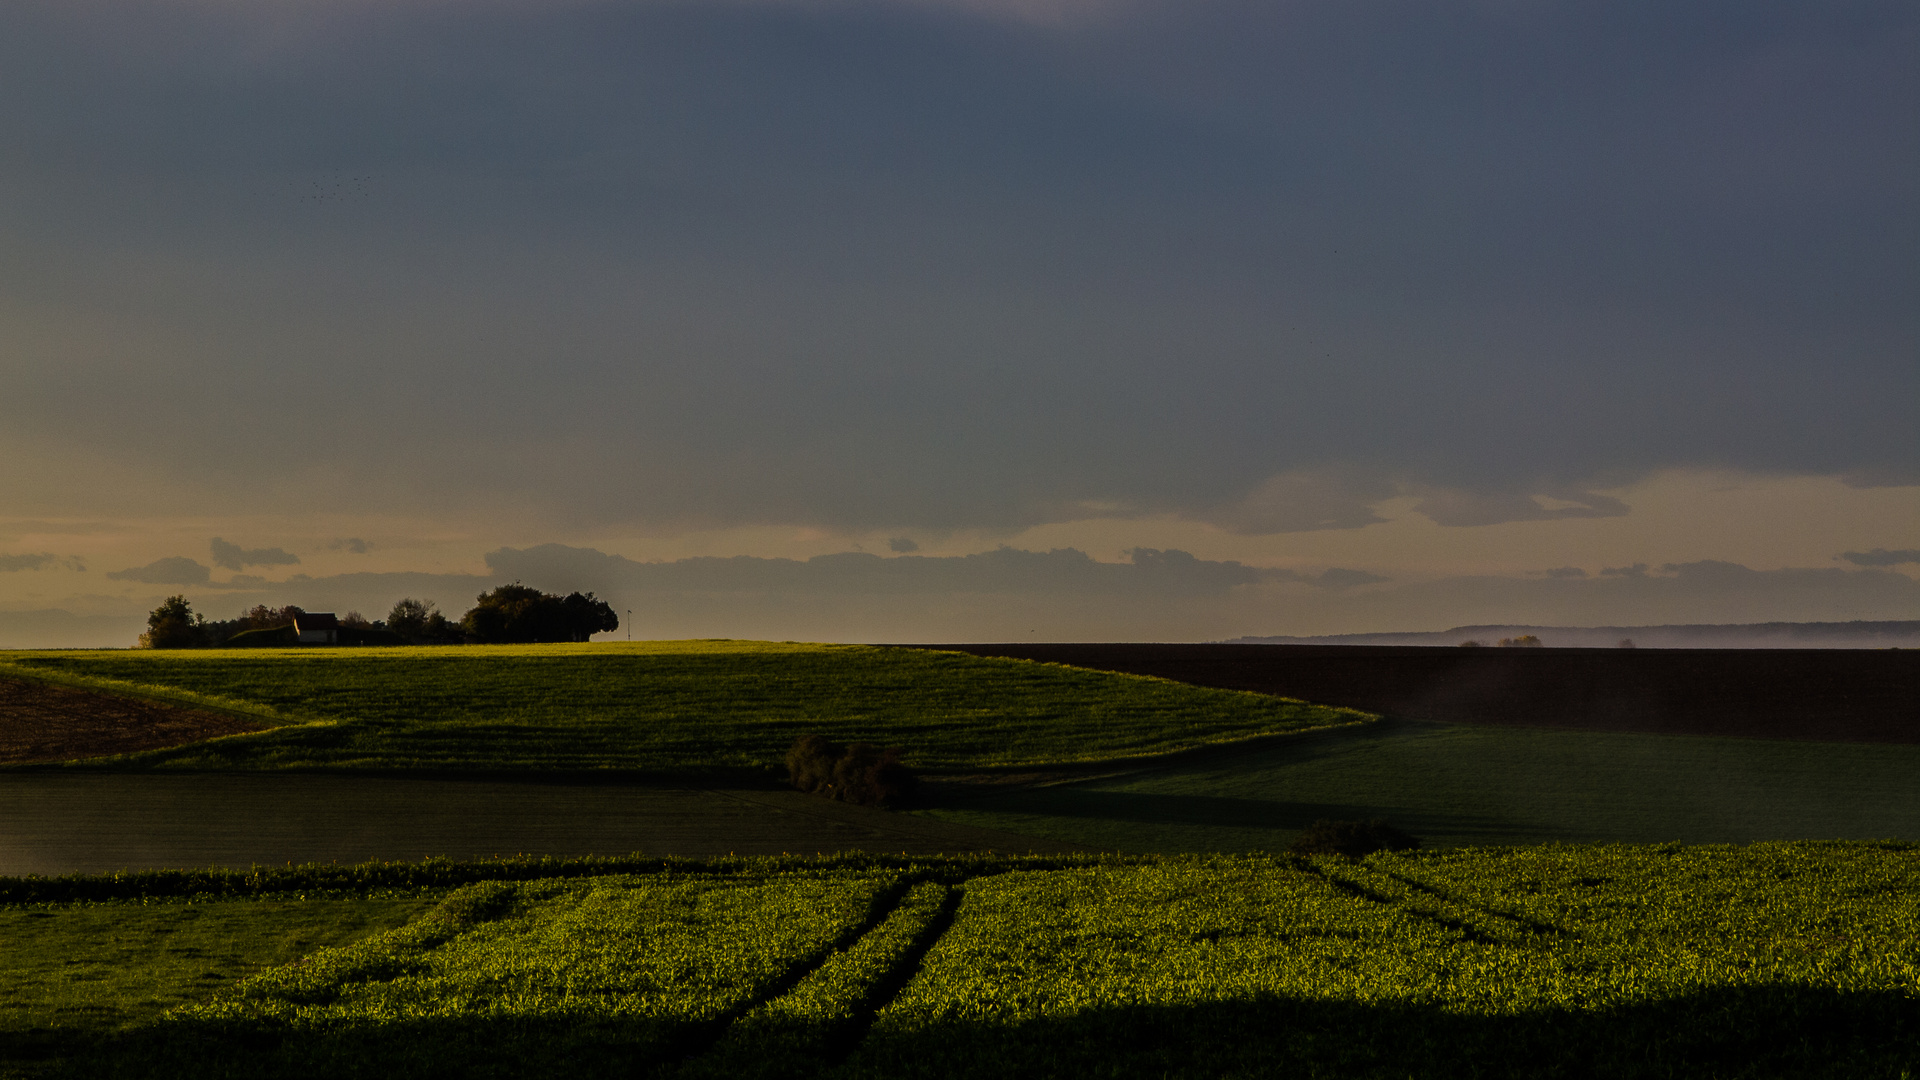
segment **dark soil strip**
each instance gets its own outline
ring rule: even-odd
[[[1584,730],[1850,742],[1920,743],[1920,650],[1545,649],[1205,644],[1014,644],[916,646],[1161,677],[1198,685],[1273,694],[1404,718],[1466,724],[1551,727]]]
[[[73,760],[162,748],[261,729],[261,725],[231,715],[22,680],[0,679],[0,764]]]

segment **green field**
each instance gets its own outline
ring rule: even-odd
[[[154,910],[175,909],[247,927],[255,967],[294,926],[323,923],[356,886],[391,920],[408,903],[418,915],[394,930],[367,919],[357,939],[235,982],[236,957],[196,1000],[162,1011],[200,961],[176,963],[152,943],[131,946],[161,960],[162,975],[103,963],[86,1000],[115,1013],[117,1025],[30,1002],[53,1026],[23,1041],[17,1023],[3,1045],[14,1073],[173,1077],[642,1075],[664,1077],[1342,1076],[1912,1077],[1920,1057],[1920,848],[1910,844],[1804,843],[1722,847],[1550,846],[1332,858],[1245,856],[759,860],[391,866],[0,882],[5,975],[29,997],[46,982],[15,973],[23,937],[43,956],[106,957]],[[326,900],[289,900],[303,881]],[[115,1031],[83,1048],[73,1032]]]
[[[1283,850],[1313,820],[1385,818],[1436,846],[1581,842],[1740,842],[1794,839],[1920,838],[1920,746],[1799,742],[1448,725],[1388,719],[1375,724],[1311,733],[1266,745],[1201,756],[1110,778],[1039,787],[990,790],[924,812],[947,820],[1054,839],[1102,850],[1146,852]]]
[[[922,769],[962,769],[1105,761],[1167,754],[1204,745],[1368,720],[1368,715],[1249,693],[1194,687],[1162,680],[963,654],[869,647],[723,641],[362,650],[9,653],[0,659],[0,676],[16,673],[119,693],[133,693],[235,711],[276,726],[270,730],[113,759],[116,767],[193,769],[610,770],[658,774],[765,773],[776,768],[797,736],[810,732],[901,747],[909,764]]]
[[[297,892],[241,901],[209,902],[174,896],[159,902],[126,901],[76,904],[0,906],[0,1077],[44,1061],[64,1059],[102,1036],[152,1020],[168,1009],[190,1004],[235,982],[323,949],[402,925],[433,903],[417,895],[304,896]]]

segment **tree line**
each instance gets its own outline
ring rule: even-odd
[[[355,610],[340,616],[340,645],[404,645],[503,644],[589,641],[592,634],[618,629],[619,621],[611,606],[591,593],[550,594],[516,583],[482,593],[458,621],[447,618],[432,601],[406,597],[395,603],[384,620],[368,620]],[[308,612],[297,606],[270,607],[259,604],[231,620],[210,621],[194,611],[184,595],[174,595],[149,614],[148,631],[140,636],[139,647],[156,649],[296,645],[295,621]]]

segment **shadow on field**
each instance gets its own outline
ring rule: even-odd
[[[1096,1009],[1022,1023],[934,1022],[908,1032],[879,1031],[857,1050],[846,1075],[865,1077],[1206,1077],[1239,1076],[1438,1077],[1905,1077],[1920,1051],[1920,1013],[1898,992],[1844,993],[1824,988],[1765,986],[1725,988],[1610,1011],[1542,1010],[1514,1016],[1474,1016],[1428,1006],[1278,999]]]
[[[490,1016],[483,1014],[452,1017],[395,1017],[376,1025],[297,1026],[238,1018],[230,1020],[170,1019],[145,1027],[77,1059],[50,1075],[60,1077],[173,1078],[204,1080],[261,1080],[265,1078],[506,1078],[559,1076],[662,1075],[663,1068],[710,1043],[725,1027],[719,1023],[674,1022],[644,1017]]]
[[[1406,806],[1348,802],[1288,801],[1155,792],[1104,790],[1067,786],[1010,791],[994,801],[995,812],[1153,824],[1292,830],[1303,829],[1320,819],[1361,820],[1383,817],[1414,832],[1497,835],[1505,824],[1499,819]]]
[[[1473,1016],[1431,1006],[1276,999],[1082,1010],[1069,1016],[1011,1024],[970,1021],[931,1022],[905,1031],[882,1024],[833,1075],[880,1078],[1257,1076],[1426,1077],[1896,1077],[1920,1055],[1920,1016],[1905,995],[1786,986],[1717,989],[1608,1011],[1550,1009],[1509,1016]],[[167,1022],[120,1040],[74,1065],[62,1075],[209,1079],[251,1077],[487,1078],[594,1075],[673,1076],[682,1057],[717,1035],[711,1024],[472,1017],[454,1020],[412,1019],[371,1027],[322,1030],[267,1027],[249,1022]],[[819,1063],[771,1056],[740,1075],[771,1078],[820,1075]]]

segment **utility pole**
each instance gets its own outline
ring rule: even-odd
[[[628,637],[628,641],[632,642],[632,626],[631,621],[632,613],[632,609],[627,609],[626,613],[628,617],[627,623]]]

